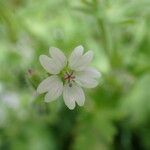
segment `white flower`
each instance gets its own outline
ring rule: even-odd
[[[68,60],[67,59],[63,52],[61,51],[57,48],[52,47],[49,49],[50,57],[43,55],[40,56],[40,62],[44,69],[51,75],[40,83],[37,89],[38,94],[46,93],[45,98],[45,102],[50,102],[57,99],[63,94],[63,98],[66,105],[69,109],[74,109],[75,107],[75,103],[76,103],[80,106],[84,106],[85,96],[82,87],[87,88],[93,88],[97,86],[98,84],[98,78],[100,77],[100,73],[95,69],[91,67],[89,67],[89,65],[92,60],[93,56],[93,52],[89,51],[84,54],[83,53],[84,50],[82,46],[77,46],[74,50]]]

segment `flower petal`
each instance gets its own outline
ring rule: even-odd
[[[89,64],[92,60],[93,58],[93,51],[89,51],[85,53],[82,57],[78,58],[78,62],[77,60],[76,62],[72,67],[73,70],[80,71],[85,69]]]
[[[83,69],[85,70],[81,72],[85,72],[83,73],[86,74],[92,78],[98,78],[102,75],[101,74],[97,69],[90,67],[85,68],[87,69]]]
[[[49,89],[47,94],[45,96],[45,102],[50,102],[57,99],[62,93],[63,91],[63,83],[58,76],[53,76],[53,81],[52,79],[50,86],[49,84]]]
[[[49,86],[51,82],[52,78],[53,77],[49,77],[45,79],[38,85],[37,90],[37,92],[40,94],[47,92],[49,90]]]
[[[53,75],[45,79],[41,82],[37,88],[37,92],[40,94],[44,93],[50,90],[51,90],[51,89],[55,84],[59,84],[60,83],[61,85],[62,82],[58,76],[57,75]]]
[[[98,81],[97,80],[100,76],[100,74],[96,69],[89,67],[87,68],[83,71],[75,72],[75,77],[76,75],[75,81],[81,86],[87,88],[93,88],[97,86],[98,85]]]
[[[57,64],[60,68],[61,71],[65,66],[67,63],[67,59],[63,52],[57,48],[55,47],[50,47],[49,52],[52,58]]]
[[[94,88],[98,85],[98,81],[94,79],[90,79],[90,80],[83,78],[79,78],[81,79],[76,79],[76,82],[81,86],[85,88]]]
[[[51,74],[56,74],[60,73],[61,69],[60,68],[56,63],[54,60],[49,57],[45,55],[40,55],[39,59],[41,64],[45,70]]]
[[[64,87],[63,95],[64,101],[67,107],[72,110],[73,109],[75,108],[75,103],[76,101],[79,106],[83,106],[84,105],[85,97],[84,93],[81,87],[79,87],[74,84],[73,85],[71,88],[67,83]]]
[[[81,46],[78,46],[74,49],[69,58],[69,65],[72,69],[74,66],[75,64],[76,66],[76,64],[81,58],[83,54],[84,49],[83,46],[79,45]]]

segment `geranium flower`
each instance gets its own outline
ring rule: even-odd
[[[91,67],[89,67],[89,65],[93,58],[93,52],[89,51],[84,54],[83,55],[84,50],[82,46],[77,46],[73,51],[68,59],[67,58],[62,51],[61,52],[58,48],[52,47],[49,50],[49,52],[51,57],[49,57],[45,55],[41,55],[39,58],[40,62],[43,67],[50,75],[49,77],[42,81],[39,85],[37,89],[38,94],[46,93],[45,98],[45,102],[49,102],[53,101],[57,99],[62,95],[66,106],[70,109],[74,109],[76,104],[76,102],[79,106],[83,106],[85,101],[85,96],[82,87],[85,88],[93,88],[97,86],[98,84],[98,78],[100,77],[100,73],[95,69]]]

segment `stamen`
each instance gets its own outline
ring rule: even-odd
[[[72,88],[72,82],[76,82],[74,81],[75,77],[73,74],[73,70],[71,73],[67,72],[66,73],[64,77],[64,81],[65,79],[68,83],[70,88],[71,86]]]

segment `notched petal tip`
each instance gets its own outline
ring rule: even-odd
[[[42,92],[40,87],[38,86],[36,91],[38,94],[42,94],[44,92]]]
[[[70,110],[74,110],[75,108],[75,106],[71,107],[67,106],[69,109]]]
[[[50,99],[49,96],[49,92],[45,95],[44,100],[44,102],[47,103],[51,102],[57,99]]]
[[[84,47],[82,45],[78,45],[80,46],[75,47],[72,53],[72,54],[81,55],[82,55],[84,51]]]
[[[45,70],[51,74],[59,74],[63,67],[63,66],[58,64],[55,60],[51,58],[46,55],[40,55],[39,59],[42,66]]]
[[[75,49],[78,49],[83,50],[85,48],[81,45],[77,45],[79,46],[75,47]]]
[[[76,101],[79,106],[82,107],[84,106],[85,100],[85,98],[83,102],[83,99],[81,102],[80,100]],[[80,101],[80,102],[79,103],[79,101]]]
[[[62,55],[63,52],[58,48],[56,47],[50,47],[49,49],[49,53],[51,56],[52,57],[57,57],[57,55]]]
[[[58,49],[58,48],[54,46],[50,46],[49,49],[49,50]]]
[[[49,78],[44,79],[42,82],[39,83],[39,84],[36,91],[37,91],[38,94],[40,94],[44,93],[48,91],[49,82]]]
[[[44,102],[47,103],[51,102],[52,101],[46,98],[44,98]]]
[[[39,58],[40,64],[43,60],[44,58],[45,60],[46,55],[43,55],[43,54],[39,56]]]
[[[59,68],[59,70],[62,70],[67,64],[67,59],[64,53],[58,48],[54,47],[50,47],[49,50],[50,55],[56,64]]]
[[[53,56],[53,58],[64,57],[62,58],[66,57],[64,53],[63,54],[63,50],[62,52],[59,48],[55,47],[50,47],[49,50],[49,52],[52,58]]]
[[[84,70],[85,72],[85,74],[87,74],[93,78],[100,78],[101,76],[101,72],[98,70],[92,67],[89,67]]]
[[[83,106],[85,101],[85,96],[82,88],[74,84],[71,88],[70,88],[68,84],[66,85],[65,85],[63,93],[63,96],[65,104],[70,110],[73,110],[75,108],[76,104],[76,102],[79,106]]]
[[[89,63],[92,61],[93,57],[93,51],[89,50],[91,51],[88,51],[83,55],[78,56],[74,57],[73,58],[71,62],[74,62],[69,64],[72,64],[69,66],[71,66],[73,70],[80,71],[81,71],[88,67]]]
[[[95,78],[100,78],[102,75],[100,71],[99,73],[98,69],[96,73],[95,71]]]
[[[84,55],[86,57],[88,57],[86,58],[92,60],[94,55],[94,54],[92,50],[87,51]]]

